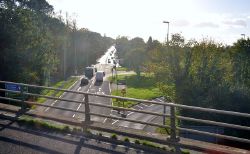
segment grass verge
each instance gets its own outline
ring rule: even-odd
[[[56,83],[53,85],[51,86],[54,88],[58,88],[67,89],[72,85],[78,80],[78,77],[70,77],[69,79],[65,81],[61,81]],[[52,96],[58,97],[62,95],[63,93],[63,91],[58,91],[46,89],[42,90],[40,93],[41,95]],[[47,99],[48,98],[40,97],[38,99],[37,97],[37,102],[40,103],[44,103]],[[33,108],[34,110],[34,107]]]
[[[167,128],[157,127],[155,130],[156,133],[165,134],[171,135],[170,134],[170,128]],[[170,117],[166,117],[165,122],[166,120],[166,126],[170,126]],[[175,122],[176,126],[180,126],[179,125],[177,118]],[[176,133],[179,134],[179,132],[180,131],[176,130]]]
[[[53,124],[49,122],[41,120],[38,120],[28,116],[23,116],[19,118],[17,122],[20,125],[26,125],[30,126],[44,129],[53,131],[64,132],[68,132],[72,130],[68,127],[70,126],[64,125],[57,125],[53,123]]]
[[[21,116],[17,121],[18,124],[20,125],[24,125],[33,127],[43,129],[50,131],[63,133],[78,132],[82,132],[82,130],[83,129],[74,127],[75,128],[71,128],[67,125],[61,125],[52,123],[42,120],[35,119],[29,116]],[[132,143],[140,145],[147,146],[153,148],[160,149],[165,151],[169,151],[169,148],[166,147],[146,140],[143,140],[135,139],[134,142],[131,142],[132,139],[125,137],[123,141],[125,142]],[[118,135],[114,133],[110,135],[110,137],[111,139],[118,140]],[[189,151],[185,150],[186,151],[182,150],[181,153],[185,154],[189,154]],[[97,135],[103,137],[103,134],[100,132],[98,132]],[[89,130],[85,133],[91,134],[93,135],[91,131]]]
[[[135,75],[134,74],[130,74],[128,75],[118,75],[117,80],[110,77],[109,79],[111,82],[116,84],[116,81],[119,80],[125,80],[126,84],[126,95],[123,95],[126,97],[149,100],[154,98],[159,97],[162,95],[159,89],[156,84],[157,82],[153,76],[152,75],[142,74],[139,78]],[[137,104],[137,102],[127,101],[125,101],[117,99],[113,99],[113,106],[117,106],[122,107],[124,103],[124,108],[128,108],[136,104]],[[123,96],[120,90],[113,90],[112,93],[112,95],[121,96]]]
[[[117,67],[116,70],[119,71],[129,71],[129,69],[125,67]]]

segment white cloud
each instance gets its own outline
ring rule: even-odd
[[[220,25],[210,22],[203,22],[196,24],[195,27],[206,28],[218,28],[219,26]]]
[[[185,20],[178,20],[174,22],[173,23],[174,26],[182,27],[189,26],[190,25],[189,21]]]
[[[227,20],[222,22],[225,24],[231,26],[248,27],[247,26],[247,22],[245,20],[241,19],[237,19],[233,20]]]

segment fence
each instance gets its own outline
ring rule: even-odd
[[[86,127],[90,124],[91,120],[91,116],[96,116],[126,121],[158,127],[170,129],[170,136],[167,140],[174,142],[178,142],[179,138],[177,135],[177,130],[181,132],[188,132],[200,135],[212,136],[218,138],[225,139],[233,141],[241,142],[250,144],[250,139],[242,138],[214,133],[176,126],[176,120],[181,120],[201,123],[216,126],[231,128],[239,130],[249,131],[250,127],[227,123],[214,121],[181,116],[176,114],[176,109],[183,109],[202,112],[203,114],[209,113],[213,113],[225,115],[236,116],[241,117],[250,118],[250,114],[230,111],[221,110],[206,108],[191,106],[162,102],[153,101],[122,97],[116,96],[99,94],[83,92],[69,90],[42,86],[33,85],[3,81],[0,81],[0,84],[12,84],[17,85],[21,88],[19,90],[1,89],[0,90],[1,91],[19,94],[19,95],[23,96],[19,99],[0,96],[0,99],[8,100],[22,103],[22,108],[26,108],[26,104],[31,105],[41,106],[53,108],[77,113],[81,113],[85,114],[85,119],[84,123]],[[93,96],[109,98],[114,98],[123,100],[136,102],[148,104],[162,105],[165,109],[165,105],[170,107],[170,114],[152,112],[146,111],[127,108],[117,107],[109,105],[106,105],[89,101],[89,96]],[[97,106],[105,108],[115,109],[120,110],[136,112],[146,114],[164,117],[162,118],[169,117],[170,119],[170,125],[165,125],[157,123],[143,122],[143,121],[128,119],[124,117],[119,117],[91,112],[90,106]],[[39,103],[30,101],[26,101],[24,96],[44,97],[44,98],[62,101],[77,103],[81,103],[85,105],[85,111],[82,111],[49,105]],[[28,91],[24,91],[25,87],[33,88],[53,90],[57,91],[61,91],[71,93],[81,94],[85,97],[84,101],[72,100],[60,98],[33,93],[29,93]]]

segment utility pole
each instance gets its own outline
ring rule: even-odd
[[[69,43],[65,40],[64,44],[63,47],[64,45],[63,54],[63,78],[65,82],[66,80],[66,53],[67,43]],[[69,25],[67,24],[69,24],[68,21],[68,14],[66,11],[66,23],[67,29]]]
[[[73,23],[73,36],[74,42],[73,40],[74,44],[74,63],[75,75],[77,75],[77,60],[76,45],[76,21],[74,18]]]

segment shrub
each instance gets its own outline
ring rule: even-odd
[[[112,134],[111,137],[111,139],[113,139],[117,140],[117,135],[116,134]]]
[[[135,140],[135,144],[140,144],[140,141],[139,140]]]
[[[129,138],[127,137],[125,138],[124,139],[125,142],[130,142]]]
[[[69,126],[65,126],[64,125],[63,130],[67,132],[71,130],[70,129]]]
[[[98,134],[99,136],[103,136],[103,135],[100,131]]]

